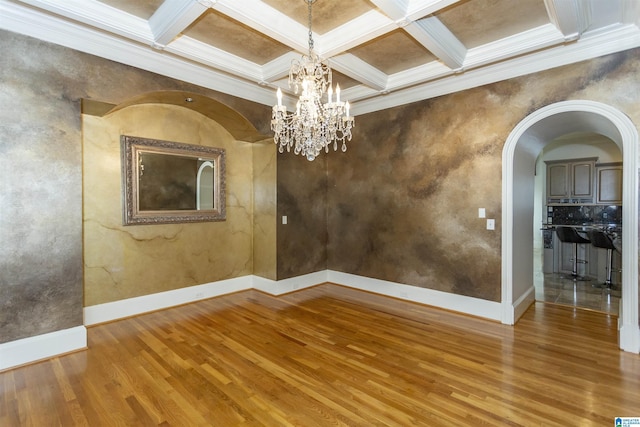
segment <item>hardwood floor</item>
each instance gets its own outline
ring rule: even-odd
[[[537,302],[514,327],[328,284],[275,298],[257,291],[243,292],[89,328],[89,350],[0,373],[0,426],[158,426],[345,426],[558,425],[567,426],[612,425],[615,416],[640,416],[640,356],[618,351],[616,333],[617,317]]]

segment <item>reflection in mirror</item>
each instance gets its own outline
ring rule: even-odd
[[[196,207],[198,210],[207,209],[213,209],[214,205],[213,203],[214,199],[214,166],[212,161],[202,161],[198,168],[197,179],[196,183],[197,187],[196,194]]]
[[[121,140],[124,208],[123,221],[125,225],[171,223],[224,220],[226,215],[225,204],[225,183],[224,179],[225,153],[224,149],[127,136],[122,135]]]

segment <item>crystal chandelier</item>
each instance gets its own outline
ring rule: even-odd
[[[289,76],[289,87],[294,89],[295,94],[301,93],[294,112],[288,112],[286,106],[282,105],[282,91],[278,87],[277,94],[277,103],[272,110],[271,128],[274,132],[274,139],[280,153],[284,153],[284,147],[289,152],[292,147],[296,155],[301,154],[311,161],[315,159],[323,148],[328,154],[331,144],[336,152],[340,143],[343,152],[347,150],[346,142],[352,139],[351,129],[354,125],[354,117],[349,115],[349,103],[340,101],[340,87],[336,84],[335,99],[333,101],[332,72],[329,66],[321,62],[320,58],[313,50],[313,41],[311,28],[312,4],[317,0],[305,0],[308,5],[309,49],[308,55],[303,55],[300,61],[296,60],[292,61]],[[322,97],[327,92],[327,102],[322,103]]]

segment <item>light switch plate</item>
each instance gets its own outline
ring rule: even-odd
[[[486,225],[487,230],[495,230],[495,219],[487,219],[487,227]]]
[[[481,218],[485,218],[486,216],[486,212],[485,208],[478,208],[478,217]]]
[[[282,216],[282,224],[285,225],[287,224],[288,220],[287,216]]]

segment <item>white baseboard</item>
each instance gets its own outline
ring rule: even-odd
[[[281,295],[327,282],[327,270],[324,271],[316,272],[287,279],[276,281],[271,280],[256,276],[253,276],[253,288],[274,295]]]
[[[619,332],[619,340],[620,348],[625,351],[633,353],[640,354],[640,327],[634,324],[632,325],[621,325]]]
[[[328,282],[383,295],[425,304],[458,312],[500,321],[501,303],[397,283],[329,270],[309,274],[278,281],[271,280],[256,276],[246,276],[122,300],[92,306],[84,307],[84,325],[74,328],[0,344],[0,371],[84,348],[87,346],[86,326],[99,324],[187,303],[249,289],[256,289],[276,296]],[[529,296],[534,294],[530,292],[516,305],[524,310],[528,307]]]
[[[493,320],[501,321],[501,303],[470,297],[424,288],[376,279],[329,270],[327,274],[328,281],[334,283],[379,294],[410,301],[417,302],[428,305]]]
[[[87,332],[85,326],[78,326],[71,328],[57,331],[0,344],[0,371],[46,359],[63,354],[87,348]]]
[[[198,285],[132,298],[86,307],[84,309],[84,323],[88,326],[107,322],[184,304],[200,300],[244,290],[251,289],[253,285],[252,276],[241,277]]]
[[[513,303],[513,315],[514,323],[518,321],[518,320],[533,303],[535,303],[535,287],[531,286],[524,294]]]

